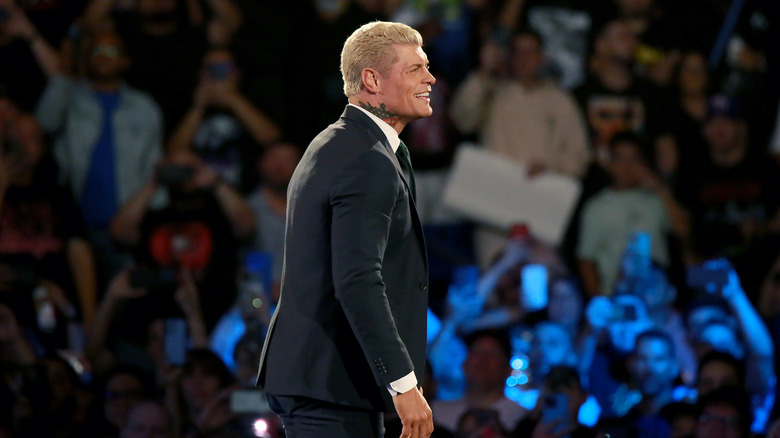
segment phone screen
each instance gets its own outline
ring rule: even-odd
[[[182,318],[170,318],[165,320],[165,327],[164,348],[166,363],[174,365],[182,365],[186,362],[187,343],[188,345],[186,321]]]
[[[539,264],[528,264],[523,267],[521,271],[521,300],[524,306],[527,311],[535,311],[540,310],[546,307],[548,302],[548,293],[547,289],[548,279],[548,275],[546,266]]]

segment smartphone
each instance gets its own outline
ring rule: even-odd
[[[236,389],[231,393],[230,400],[230,409],[232,413],[239,414],[262,414],[271,413],[270,408],[261,389]]]
[[[168,318],[165,322],[164,350],[166,363],[173,365],[184,365],[186,358],[188,339],[186,322],[184,318]]]
[[[524,307],[528,311],[537,311],[546,307],[548,302],[548,292],[547,288],[548,282],[548,274],[546,266],[539,264],[530,264],[523,266],[521,272],[521,301]]]
[[[171,164],[169,165],[161,166],[157,171],[157,182],[162,185],[168,186],[180,184],[187,182],[194,176],[195,170],[192,166],[186,165],[181,165]]]
[[[164,287],[176,285],[176,273],[173,269],[141,267],[137,267],[130,272],[130,284],[132,288],[140,289],[155,290],[163,288]]]
[[[709,269],[700,265],[698,266],[691,266],[686,269],[686,283],[690,288],[705,290],[712,293],[716,292],[728,283],[728,273],[726,270],[716,269]]]
[[[556,392],[545,395],[541,402],[543,403],[542,410],[542,420],[544,424],[549,424],[556,421],[558,422],[554,429],[552,430],[552,434],[558,434],[564,432],[569,428],[568,415],[568,398],[565,393]]]

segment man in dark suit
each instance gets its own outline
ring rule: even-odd
[[[422,381],[426,351],[427,261],[421,226],[414,205],[414,179],[406,147],[397,136],[410,121],[432,114],[429,96],[434,79],[429,71],[419,32],[400,23],[372,22],[356,30],[346,41],[341,56],[341,68],[349,104],[339,120],[327,128],[312,141],[299,164],[289,185],[283,274],[280,302],[270,326],[261,358],[258,385],[265,388],[271,409],[282,418],[288,438],[383,437],[382,412],[397,412],[403,424],[402,437],[428,437],[433,431],[432,413],[418,386]]]

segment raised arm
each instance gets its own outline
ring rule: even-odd
[[[38,30],[28,18],[22,9],[12,3],[2,6],[9,11],[9,15],[2,27],[2,31],[23,40],[27,42],[35,59],[45,76],[49,78],[55,75],[63,74],[62,60],[59,53],[38,31]]]
[[[112,220],[109,228],[111,236],[116,240],[124,245],[133,246],[137,244],[141,237],[140,225],[144,216],[149,209],[151,203],[154,196],[157,191],[157,185],[153,180],[146,184],[138,191],[121,207]]]
[[[67,247],[67,255],[69,264],[73,275],[82,314],[82,321],[85,326],[89,324],[96,313],[97,297],[96,271],[94,258],[88,242],[81,238],[74,237],[69,240]]]

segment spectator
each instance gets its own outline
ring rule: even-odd
[[[543,172],[551,172],[579,178],[588,166],[589,156],[585,124],[573,98],[554,83],[541,79],[541,69],[544,59],[541,37],[533,31],[523,30],[513,35],[509,42],[509,56],[504,60],[503,49],[492,40],[482,46],[480,65],[455,91],[450,106],[451,118],[457,129],[466,134],[478,133],[484,147],[511,160],[526,165],[528,177],[534,177]],[[503,242],[503,236],[485,227],[480,227],[475,237],[476,250],[480,266],[485,267],[498,251]]]
[[[635,349],[638,336],[653,327],[641,297],[631,294],[616,294],[611,297],[599,296],[592,298],[588,304],[586,311],[588,322],[591,328],[590,350],[585,353],[591,355],[583,358],[590,361],[588,369],[588,387],[602,409],[600,418],[622,417],[636,402],[639,393],[629,387],[630,379],[626,365],[629,357]]]
[[[681,175],[679,182],[679,198],[690,212],[693,250],[692,259],[700,261],[721,256],[728,256],[739,266],[744,265],[748,268],[765,260],[760,243],[767,237],[780,233],[780,198],[774,188],[780,184],[778,167],[770,160],[764,160],[757,145],[750,144],[749,129],[737,101],[725,95],[716,95],[709,99],[707,119],[703,127],[703,134],[707,143],[707,157],[699,167]],[[742,258],[749,260],[739,264]]]
[[[632,379],[642,396],[642,401],[636,406],[643,415],[655,415],[659,413],[661,408],[673,400],[674,381],[677,377],[679,372],[673,341],[667,334],[659,330],[648,330],[639,335],[636,341],[634,352],[629,360],[629,371]]]
[[[117,438],[121,430],[125,425],[131,409],[150,395],[151,387],[150,380],[146,373],[136,367],[124,365],[119,365],[101,375],[95,387],[96,397],[93,401],[90,415],[84,427],[76,436],[88,436],[98,438]]]
[[[230,394],[233,388],[234,379],[222,360],[218,356],[208,349],[193,349],[187,352],[187,358],[184,364],[176,393],[167,397],[169,401],[180,397],[181,410],[175,414],[183,437],[196,437],[203,433],[208,433],[223,429],[232,427],[231,421],[234,417],[230,410]]]
[[[574,341],[564,327],[556,323],[547,321],[543,321],[535,325],[534,333],[529,356],[529,368],[531,372],[532,379],[536,381],[534,386],[541,388],[543,384],[545,376],[556,366],[565,366],[572,367],[577,365],[579,361],[574,346]]]
[[[109,19],[113,19],[120,34],[127,43],[127,50],[133,60],[127,75],[129,84],[150,93],[161,107],[165,122],[165,132],[169,133],[179,124],[190,105],[192,92],[196,88],[200,63],[208,47],[227,47],[241,22],[240,12],[231,0],[209,0],[204,3],[208,6],[208,13],[202,9],[202,3],[183,0],[142,0],[132,3],[129,8],[116,0],[91,0],[84,14],[84,22],[87,29],[94,29]]]
[[[683,54],[678,65],[672,82],[672,86],[677,98],[675,141],[677,147],[672,157],[668,157],[669,163],[658,168],[670,169],[668,173],[661,172],[664,177],[679,177],[679,174],[695,168],[696,163],[706,156],[701,128],[707,116],[707,103],[710,91],[712,86],[706,58],[702,52],[690,51]]]
[[[47,372],[47,380],[51,397],[47,411],[47,422],[55,432],[53,436],[60,437],[72,436],[86,420],[88,404],[92,396],[83,385],[79,375],[65,357],[58,355],[51,355],[43,358],[43,363]]]
[[[712,350],[727,352],[739,360],[744,360],[746,372],[745,389],[753,395],[756,421],[752,428],[757,431],[763,431],[767,420],[766,412],[768,402],[774,394],[776,379],[774,368],[774,345],[766,325],[747,297],[734,268],[725,260],[713,260],[705,265],[707,269],[724,271],[727,277],[727,284],[713,288],[717,297],[724,302],[726,308],[713,307],[697,314],[693,312],[689,313],[689,331],[701,356]]]
[[[255,219],[255,237],[252,245],[253,249],[271,254],[272,258],[273,286],[273,293],[274,301],[278,300],[279,283],[281,278],[284,244],[284,233],[287,202],[287,188],[294,171],[301,156],[301,151],[296,145],[286,142],[278,142],[271,145],[265,150],[257,161],[255,170],[259,177],[259,184],[254,187],[247,200],[254,213]]]
[[[674,304],[677,294],[677,289],[671,283],[664,269],[655,263],[631,275],[623,275],[617,288],[623,293],[629,293],[639,296],[645,305],[653,327],[666,333],[675,343],[676,359],[679,366],[681,379],[686,384],[692,383],[696,375],[696,358],[692,347],[689,342],[688,333],[681,315],[675,308]]]
[[[579,271],[588,295],[612,294],[618,277],[621,258],[632,234],[638,232],[646,233],[650,252],[647,257],[665,266],[669,265],[670,257],[666,236],[671,230],[683,238],[687,233],[687,222],[684,213],[668,189],[649,169],[642,157],[642,141],[634,134],[626,132],[615,135],[610,142],[610,157],[606,166],[611,178],[611,185],[586,201],[582,212],[577,251]]]
[[[671,426],[661,414],[661,409],[673,401],[674,382],[678,372],[673,341],[664,333],[654,329],[643,332],[637,337],[634,350],[627,360],[629,386],[619,388],[614,394],[607,419],[597,426],[600,431],[618,436],[657,437],[669,437],[671,433]]]
[[[587,438],[596,436],[594,431],[579,423],[579,410],[588,397],[582,386],[576,369],[563,365],[558,365],[551,368],[544,377],[543,388],[539,396],[536,406],[527,418],[521,421],[514,433],[514,436],[541,438],[560,435],[575,438]],[[549,408],[554,409],[558,415],[562,411],[565,415],[555,418],[545,418],[549,413],[545,411]],[[555,405],[562,400],[566,401],[565,407]]]
[[[131,301],[142,301],[147,294],[160,294],[160,288],[168,286],[167,282],[158,280],[155,284],[136,275],[142,271],[139,267],[125,269],[115,276],[112,280],[99,307],[94,321],[87,332],[85,353],[95,372],[100,373],[120,363],[130,363],[152,370],[156,384],[161,387],[171,382],[172,364],[167,362],[164,349],[165,318],[183,316],[186,322],[190,341],[193,347],[202,348],[208,344],[207,333],[202,318],[198,293],[191,274],[185,271],[180,273],[179,278],[161,279],[170,281],[175,287],[174,298],[178,309],[171,309],[166,306],[151,304],[147,301],[137,306],[146,308],[143,316],[136,314],[126,317],[128,307],[132,308]],[[117,331],[117,326],[123,322],[130,327]],[[137,338],[139,333],[145,334],[146,338],[139,342]],[[165,272],[156,271],[157,276],[165,276]],[[154,271],[146,275],[155,275]]]
[[[163,405],[156,401],[152,400],[147,400],[139,403],[130,410],[127,420],[124,426],[121,430],[119,438],[173,438],[171,415]]]
[[[547,307],[544,313],[547,320],[560,326],[566,333],[571,340],[574,353],[578,363],[577,368],[580,375],[584,377],[581,382],[583,386],[587,387],[587,374],[590,367],[596,339],[593,335],[593,327],[589,325],[585,316],[585,309],[583,293],[579,288],[579,282],[571,274],[553,277],[550,281]]]
[[[259,364],[259,360],[263,344],[263,338],[247,330],[236,344],[233,357],[236,369],[234,373],[236,382],[243,387],[255,387],[256,375]]]
[[[40,327],[41,340],[49,347],[67,347],[66,321],[88,324],[94,315],[96,304],[96,284],[94,261],[84,225],[70,194],[56,183],[56,166],[44,142],[44,136],[35,118],[29,115],[19,115],[11,124],[8,132],[0,132],[0,138],[5,138],[0,159],[0,265],[8,273],[0,282],[0,288],[35,299],[38,309],[45,304],[53,307],[59,317],[46,327]]]
[[[510,54],[505,64],[501,56],[500,48],[490,41],[483,47],[480,67],[456,91],[451,104],[452,118],[457,128],[465,133],[479,132],[485,147],[509,158],[527,165],[529,176],[534,176],[544,171],[559,173],[578,178],[584,173],[589,158],[585,126],[575,103],[569,94],[540,77],[540,69],[544,60],[542,42],[539,35],[529,30],[519,31],[512,37]]]
[[[750,436],[750,428],[752,417],[749,407],[748,395],[738,388],[730,387],[725,387],[713,391],[698,402],[699,416],[695,434],[695,438],[746,438]]]
[[[236,291],[236,256],[240,241],[248,238],[254,227],[254,216],[250,206],[241,195],[191,152],[177,152],[167,157],[158,164],[159,171],[126,203],[115,217],[111,225],[112,236],[123,244],[136,248],[138,263],[147,267],[172,269],[177,270],[183,268],[192,272],[199,291],[204,321],[208,330],[212,329],[219,318],[234,302]],[[153,208],[152,201],[159,188],[164,188],[170,199],[164,208]]]
[[[671,428],[670,438],[691,438],[695,432],[698,421],[698,413],[695,405],[684,401],[678,401],[669,404],[663,407],[660,414],[669,424]]]
[[[237,187],[241,186],[244,169],[242,165],[255,149],[266,147],[277,140],[281,133],[276,124],[243,95],[239,89],[240,73],[231,52],[226,49],[210,49],[204,56],[200,73],[200,81],[196,89],[192,105],[171,136],[168,147],[170,151],[194,151],[227,182]]]
[[[520,3],[522,7],[521,21],[541,35],[544,42],[546,59],[543,69],[544,75],[556,80],[563,88],[570,90],[582,84],[585,79],[586,71],[585,67],[592,34],[603,14],[611,11],[611,2],[590,2],[586,3],[569,0],[541,0],[523,1],[513,0],[514,3]]]
[[[677,18],[672,7],[664,5],[660,2],[655,0],[633,1],[629,0],[616,0],[618,17],[625,20],[638,42],[635,57],[635,62],[638,72],[644,77],[660,86],[668,85],[672,77],[672,73],[680,58],[680,50],[683,45],[692,43],[694,35],[679,23],[674,22]]]
[[[697,397],[701,398],[719,388],[729,386],[744,388],[745,380],[745,369],[744,364],[729,353],[714,350],[707,353],[703,356],[699,362],[696,385]]]
[[[162,138],[162,121],[159,109],[148,95],[126,85],[122,76],[130,61],[124,50],[124,42],[114,33],[108,31],[94,34],[87,48],[87,78],[78,82],[55,71],[51,76],[38,106],[37,116],[44,130],[55,137],[54,153],[62,172],[61,179],[70,186],[84,216],[99,266],[100,284],[103,288],[128,257],[115,247],[108,233],[108,225],[122,204],[129,200],[153,171],[153,165],[160,155]]]
[[[460,418],[464,413],[473,408],[494,409],[498,412],[498,418],[503,428],[507,430],[513,430],[520,420],[525,417],[527,411],[523,407],[507,398],[504,394],[505,383],[511,372],[509,362],[511,355],[511,348],[508,336],[503,330],[487,330],[472,333],[467,340],[468,352],[463,368],[466,381],[466,390],[462,397],[456,400],[446,401],[434,401],[432,405],[433,415],[441,426],[453,432],[457,431]]]
[[[667,110],[668,103],[664,94],[650,83],[639,78],[633,72],[633,59],[638,42],[628,23],[620,18],[606,23],[594,33],[593,52],[588,64],[588,75],[585,82],[573,92],[581,106],[591,132],[591,142],[597,163],[605,163],[609,156],[609,144],[613,135],[621,131],[632,131],[648,139],[654,147],[659,136],[667,133],[668,125],[664,120]]]

